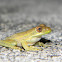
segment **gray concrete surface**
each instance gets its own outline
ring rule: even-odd
[[[18,32],[26,31],[27,30],[40,24],[45,24],[50,27],[51,27],[52,31],[51,33],[43,36],[41,37],[52,41],[51,43],[47,43],[47,44],[51,44],[52,46],[47,48],[43,48],[43,51],[33,52],[35,51],[26,51],[22,52],[17,50],[12,50],[12,49],[0,46],[0,62],[5,62],[3,61],[8,62],[62,62],[62,0],[0,0],[0,39],[5,39],[5,37],[7,37]]]

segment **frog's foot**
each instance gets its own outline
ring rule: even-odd
[[[38,51],[43,50],[39,47],[29,46],[29,47],[25,49],[28,51]]]
[[[23,51],[21,50],[24,50],[19,47],[13,46],[8,46],[13,49],[19,50]]]
[[[39,42],[36,44],[34,45],[43,46],[44,48],[49,47],[53,45],[48,45],[41,42]]]
[[[44,44],[43,46],[44,48],[53,46],[51,45]]]

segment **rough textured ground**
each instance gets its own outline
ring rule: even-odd
[[[46,35],[42,36],[44,38],[53,41],[49,43],[46,44],[51,44],[52,46],[47,48],[43,48],[43,51],[35,51],[37,52],[31,51],[23,51],[25,52],[21,51],[23,52],[16,50],[12,50],[12,49],[0,46],[0,62],[5,62],[3,61],[8,62],[62,62],[62,1],[60,0],[0,0],[0,39],[4,39],[4,38],[9,36],[15,33],[25,31],[40,24],[46,24],[46,25],[51,27],[52,31],[51,33]]]

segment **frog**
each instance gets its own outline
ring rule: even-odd
[[[27,51],[38,51],[43,49],[41,47],[37,47],[33,45],[36,44],[34,43],[41,44],[41,46],[45,46],[45,44],[41,42],[40,43],[36,43],[41,39],[42,35],[43,35],[47,34],[51,32],[51,28],[46,26],[45,24],[40,24],[40,25],[32,28],[26,31],[22,32],[16,33],[10,36],[5,38],[4,40],[0,40],[0,45],[6,47],[8,47],[12,49],[23,50],[23,49]],[[21,48],[22,47],[24,48]]]

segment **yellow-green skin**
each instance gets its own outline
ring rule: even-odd
[[[47,27],[43,24],[40,25],[31,29],[24,32],[17,33],[11,36],[6,38],[5,40],[0,40],[0,45],[7,47],[9,47],[13,49],[23,50],[19,47],[22,46],[24,46],[22,47],[26,50],[30,50],[34,51],[39,50],[43,50],[39,47],[34,47],[33,45],[41,39],[41,36],[47,34],[51,32],[51,31],[50,27]],[[38,28],[41,27],[41,31],[39,32],[35,29],[38,27]]]

